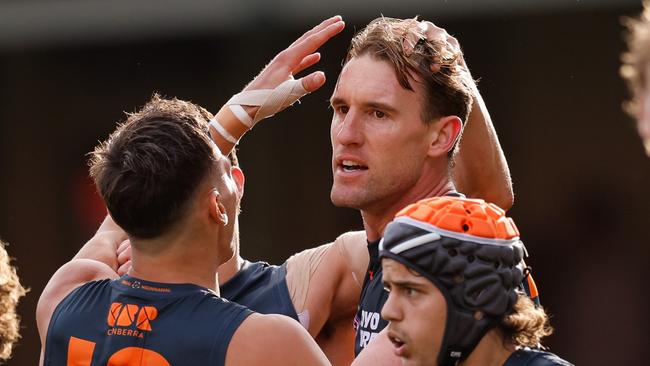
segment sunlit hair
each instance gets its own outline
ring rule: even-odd
[[[11,260],[5,248],[5,244],[0,240],[0,360],[6,360],[10,358],[14,343],[20,338],[19,331],[19,325],[20,319],[16,312],[16,307],[20,298],[25,295],[26,291],[20,283],[15,269],[11,264]]]
[[[356,57],[369,55],[379,60],[385,61],[392,65],[401,86],[407,90],[414,91],[413,81],[420,83],[424,91],[423,102],[424,109],[420,112],[422,120],[426,123],[432,122],[443,116],[456,116],[466,123],[472,103],[471,90],[469,85],[471,81],[469,74],[458,64],[462,55],[459,50],[455,50],[445,42],[438,40],[421,39],[406,53],[404,47],[405,38],[418,31],[418,19],[399,19],[380,17],[371,22],[353,38],[345,60],[346,63]],[[432,65],[436,64],[440,66],[433,68],[438,71],[432,71]],[[421,36],[418,32],[417,37]]]
[[[625,79],[632,94],[632,100],[626,103],[625,107],[628,112],[634,115],[638,107],[636,99],[642,92],[647,90],[646,79],[646,71],[650,63],[650,0],[643,0],[644,9],[638,18],[626,18],[624,22],[628,29],[627,38],[628,51],[622,55],[623,64],[620,71],[624,79]]]
[[[503,318],[499,325],[500,329],[504,335],[504,340],[509,341],[517,346],[528,347],[534,348],[540,345],[542,338],[551,335],[553,330],[549,323],[549,318],[543,308],[535,305],[526,295],[520,294],[514,305],[511,313]]]

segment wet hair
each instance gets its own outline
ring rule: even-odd
[[[90,172],[114,220],[131,236],[146,239],[162,235],[183,218],[199,185],[215,169],[217,160],[216,147],[210,137],[208,121],[213,117],[208,111],[192,103],[176,99],[164,99],[155,94],[151,100],[137,112],[129,115],[126,121],[120,124],[107,140],[96,147],[90,158]]]

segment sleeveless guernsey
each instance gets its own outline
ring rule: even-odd
[[[241,269],[229,280],[220,286],[220,292],[222,297],[236,303],[243,305],[252,310],[264,314],[282,314],[298,320],[298,316],[296,312],[290,296],[286,281],[286,262],[280,266],[276,266],[263,262],[254,262],[244,261]]]
[[[127,276],[114,280],[104,280],[89,282],[71,292],[55,309],[48,328],[44,357],[44,365],[102,366],[106,365],[143,366],[224,365],[226,353],[233,334],[244,320],[252,312],[244,307],[221,298],[208,289],[192,284],[167,284],[150,282]]]

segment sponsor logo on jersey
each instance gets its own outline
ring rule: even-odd
[[[108,335],[115,335],[136,337],[140,338],[144,338],[144,332],[148,332],[152,331],[152,327],[151,322],[157,317],[158,313],[157,309],[153,306],[146,305],[126,304],[115,302],[110,305],[107,320],[109,328],[107,332]]]
[[[368,345],[368,343],[372,340],[377,336],[379,332],[380,314],[376,312],[361,310],[361,318],[358,324],[359,330],[359,347],[364,348]]]

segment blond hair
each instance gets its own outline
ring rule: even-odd
[[[6,360],[10,358],[13,345],[20,337],[19,332],[19,325],[20,319],[16,312],[16,307],[20,298],[25,295],[27,290],[23,288],[19,281],[15,268],[11,264],[11,260],[5,248],[5,243],[0,240],[0,360]]]
[[[534,304],[528,296],[520,294],[513,307],[512,312],[504,317],[499,326],[505,337],[505,340],[510,342],[517,346],[528,347],[534,348],[539,346],[543,338],[552,334],[553,330],[550,325],[548,316],[543,308]]]
[[[622,55],[622,65],[620,71],[621,75],[625,79],[632,94],[632,100],[625,105],[627,111],[633,114],[636,112],[637,107],[635,99],[644,91],[647,89],[646,80],[646,70],[650,63],[650,0],[643,0],[644,9],[638,18],[627,18],[623,21],[628,30],[626,37],[628,47],[628,51]]]

